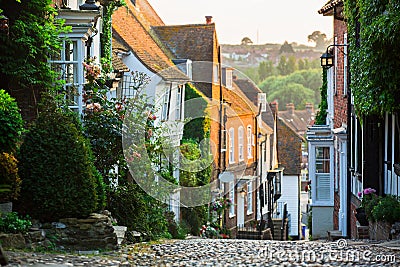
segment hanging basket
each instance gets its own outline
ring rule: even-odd
[[[400,176],[400,163],[397,163],[393,164],[394,168],[394,173],[395,171],[396,175]]]

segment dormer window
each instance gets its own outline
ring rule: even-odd
[[[259,108],[261,104],[261,112],[266,112],[267,110],[267,106],[266,93],[258,93],[258,106]]]
[[[231,68],[223,68],[223,74],[222,72],[223,79],[223,83],[226,88],[231,89],[233,88],[233,69]]]

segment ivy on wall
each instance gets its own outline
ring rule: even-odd
[[[328,105],[327,100],[327,70],[325,69],[323,69],[323,71],[322,75],[323,81],[322,85],[320,89],[321,97],[321,101],[318,108],[319,110],[317,113],[315,120],[315,124],[318,125],[326,125],[326,121]]]
[[[101,48],[102,66],[105,72],[109,73],[111,71],[112,61],[112,15],[118,8],[122,6],[126,6],[125,0],[109,0],[107,1],[102,1],[103,9],[103,18],[102,16],[103,30],[101,36]]]
[[[399,96],[400,92],[400,58],[400,5],[399,1],[382,0],[356,0],[350,1],[344,1],[350,45],[351,50],[349,54],[350,62],[351,80],[352,79],[350,87],[354,96],[354,101],[357,112],[362,115],[382,115],[386,112],[394,112],[400,110],[400,100]]]
[[[0,83],[3,88],[13,87],[18,89],[35,87],[41,89],[47,89],[52,88],[57,81],[57,73],[51,69],[48,61],[56,52],[61,50],[61,41],[59,37],[61,33],[70,31],[70,27],[64,26],[63,21],[55,18],[56,14],[56,10],[52,6],[52,0],[12,1],[0,0],[0,8],[9,19],[9,34],[0,34],[0,49],[2,52],[0,56]]]

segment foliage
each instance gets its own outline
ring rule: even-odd
[[[18,173],[17,159],[11,154],[9,154],[4,152],[0,154],[0,201],[5,202],[15,200],[18,198],[20,192],[21,186],[21,180]]]
[[[168,211],[165,213],[168,224],[168,230],[172,237],[172,238],[177,239],[185,239],[188,232],[188,227],[184,224],[186,223],[177,223],[174,219],[174,214],[172,211]]]
[[[187,225],[188,229],[189,232],[193,235],[198,235],[199,228],[204,224],[206,223],[207,219],[208,209],[207,205],[203,205],[203,206],[190,207],[186,208],[187,207],[181,207],[181,212],[182,220],[181,220],[183,224]]]
[[[0,90],[0,152],[11,152],[16,150],[17,144],[23,130],[23,121],[16,102],[8,93],[3,90]]]
[[[271,76],[276,75],[276,70],[271,60],[266,61],[260,62],[258,69],[258,79],[262,81]]]
[[[215,238],[219,236],[219,232],[218,228],[214,226],[214,227],[208,224],[206,225],[202,225],[201,229],[200,230],[200,236],[203,237],[211,238]]]
[[[395,112],[400,110],[400,99],[398,96],[400,92],[400,73],[394,70],[400,69],[400,55],[399,51],[400,37],[398,33],[400,30],[400,6],[397,1],[379,0],[373,1],[357,0],[355,1],[345,1],[345,14],[347,21],[349,37],[349,45],[351,49],[349,54],[351,78],[350,88],[354,96],[355,109],[358,114],[371,115],[375,114],[381,115],[387,112]]]
[[[400,220],[400,203],[396,197],[394,196],[388,195],[380,199],[379,201],[372,209],[372,215],[375,221],[385,221],[391,223],[393,223]]]
[[[5,214],[5,216],[0,217],[0,232],[9,233],[24,233],[24,234],[28,232],[30,227],[32,226],[32,222],[30,220],[29,216],[28,216],[24,218],[19,216],[17,212],[10,212]]]
[[[219,215],[221,215],[223,211],[227,210],[228,209],[233,205],[230,199],[225,196],[222,197],[217,199],[212,202],[210,206],[211,210],[216,212]]]
[[[118,186],[110,193],[110,203],[109,208],[113,215],[117,220],[119,224],[127,226],[129,230],[134,230],[144,234],[147,238],[152,240],[157,239],[165,235],[168,231],[168,226],[166,218],[164,214],[166,210],[166,206],[162,203],[149,196],[140,186],[133,182]]]
[[[248,37],[244,37],[241,41],[241,45],[249,45],[253,44],[253,41]]]
[[[320,97],[321,101],[319,105],[317,114],[315,120],[315,124],[318,125],[325,125],[326,123],[327,111],[328,107],[327,92],[327,73],[326,69],[324,69],[322,75],[323,80],[322,85],[320,89],[320,93],[321,95]]]
[[[326,34],[319,31],[314,31],[312,34],[308,35],[308,41],[310,42],[314,42],[316,46],[314,46],[318,49],[323,49],[328,45],[329,41],[327,38]]]
[[[279,54],[280,52],[280,54],[283,53],[294,53],[294,50],[291,44],[289,44],[286,40],[283,45],[280,48]]]
[[[266,93],[269,101],[277,100],[281,106],[285,106],[288,103],[294,103],[297,108],[304,108],[306,102],[316,105],[321,101],[321,98],[318,90],[322,83],[319,69],[309,69],[307,70],[296,71],[286,76],[271,76],[264,80],[259,86],[262,91]],[[298,90],[300,91],[293,94],[292,90]]]
[[[96,210],[98,202],[98,198],[96,190],[97,184],[92,161],[90,147],[83,136],[79,121],[72,112],[63,111],[55,105],[54,100],[49,96],[45,96],[39,116],[27,134],[21,147],[20,156],[20,175],[23,179],[21,194],[21,209],[28,212],[36,218],[44,220],[55,220],[65,217],[85,217]]]
[[[371,188],[365,188],[363,191],[358,193],[358,196],[362,198],[360,207],[364,208],[368,220],[375,221],[375,219],[372,212],[375,206],[379,203],[380,199],[380,197],[374,193],[376,193],[376,190]]]
[[[1,0],[0,7],[10,20],[10,24],[9,35],[0,35],[0,49],[2,53],[0,57],[0,64],[2,67],[0,71],[1,80],[0,83],[4,86],[14,86],[19,89],[30,88],[34,88],[47,89],[52,88],[57,81],[57,73],[53,71],[48,63],[49,59],[61,50],[61,43],[60,34],[70,31],[71,28],[64,26],[63,21],[56,19],[56,10],[52,6],[52,0],[42,0],[22,1],[19,3],[15,1]]]
[[[191,110],[190,115],[196,117],[184,125],[183,137],[180,148],[182,155],[188,160],[194,162],[186,163],[185,166],[185,170],[181,169],[180,172],[180,185],[188,187],[192,187],[201,186],[209,184],[211,176],[211,169],[209,155],[209,142],[205,142],[210,136],[210,119],[208,114],[206,111],[207,105],[207,101],[202,98],[202,103],[198,110],[195,111]],[[188,208],[181,208],[182,222],[188,225],[190,229],[189,230],[193,235],[197,235],[199,227],[206,222],[208,210],[206,205]],[[190,99],[199,99],[203,96],[191,85],[187,83],[185,90],[185,101],[186,105],[190,104]],[[189,109],[191,106],[185,106],[185,110]],[[185,118],[190,119],[187,114],[185,114]],[[198,145],[203,141],[203,146]]]
[[[281,56],[279,61],[277,67],[276,67],[280,75],[288,75],[292,73],[297,69],[296,62],[296,58],[293,56],[289,56],[288,58],[285,56]]]
[[[108,73],[111,72],[112,64],[111,60],[112,60],[111,46],[112,38],[112,34],[111,17],[115,10],[122,6],[126,6],[125,0],[103,0],[101,3],[103,7],[102,25],[103,27],[100,37],[101,41],[101,58],[103,70]]]
[[[308,103],[314,103],[314,92],[310,89],[306,88],[302,85],[293,83],[289,83],[284,87],[270,94],[266,99],[270,102],[278,100],[279,105],[286,107],[285,106],[290,103],[293,103],[297,109],[304,109],[307,102]]]
[[[93,60],[89,58],[84,65],[88,82],[85,86],[85,93],[82,98],[86,104],[83,116],[84,128],[85,135],[89,139],[94,156],[94,164],[103,177],[106,184],[109,184],[112,179],[118,179],[117,174],[109,171],[118,166],[121,174],[126,172],[125,162],[122,147],[122,127],[125,111],[125,101],[120,99],[113,98],[111,99],[107,96],[109,89],[105,84],[106,82],[104,73],[99,73],[100,68],[94,64]]]

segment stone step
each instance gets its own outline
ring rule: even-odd
[[[333,241],[343,238],[343,236],[342,231],[336,230],[330,230],[332,231],[327,231],[328,233],[328,241]]]

